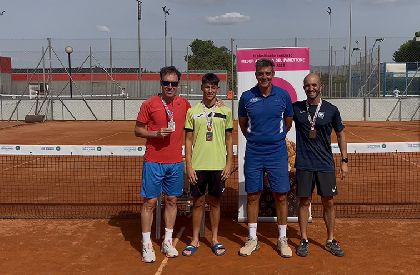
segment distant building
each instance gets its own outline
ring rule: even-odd
[[[113,68],[112,76],[108,73],[110,70],[106,68],[95,67],[91,68],[76,68],[72,69],[73,88],[73,98],[89,97],[93,97],[97,98],[113,96],[118,97],[141,98],[143,99],[160,92],[160,78],[159,73],[141,73],[141,91],[139,85],[138,69],[134,68]],[[8,57],[0,57],[0,91],[3,96],[10,95],[23,95],[31,97],[51,95],[55,96],[70,97],[69,76],[67,69],[59,68],[46,69],[38,68],[39,69],[28,68],[12,69],[11,64],[11,59]],[[191,72],[183,72],[180,85],[178,89],[178,93],[188,97],[201,96],[201,77],[209,71]],[[227,71],[214,72],[220,79],[221,94],[226,94],[227,90]]]

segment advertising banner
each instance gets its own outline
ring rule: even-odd
[[[269,59],[273,61],[275,65],[275,75],[272,81],[273,85],[280,87],[288,92],[293,102],[300,100],[304,100],[306,96],[303,89],[303,78],[310,72],[309,53],[309,48],[291,47],[281,47],[277,48],[237,48],[238,100],[244,91],[248,90],[257,84],[255,73],[255,64],[258,59]],[[239,194],[239,201],[238,222],[246,222],[246,206],[247,200],[244,182],[244,173],[243,169],[246,143],[246,140],[239,129],[238,138]],[[275,210],[274,201],[267,187],[261,195],[259,221],[275,221]],[[290,192],[289,199],[289,220],[297,220],[297,208],[296,199],[294,196],[294,192]],[[289,140],[294,141],[296,136],[293,128],[287,135]]]

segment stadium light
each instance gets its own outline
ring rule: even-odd
[[[65,51],[68,55],[69,74],[70,93],[70,98],[74,97],[73,96],[72,79],[72,75],[71,58],[71,53],[73,52],[73,48],[71,46],[67,46],[65,49]]]
[[[377,42],[383,42],[384,38],[378,38],[376,39],[375,39],[374,43],[371,49],[370,58],[370,63],[374,62],[373,61],[373,51],[375,47]]]
[[[169,11],[170,9],[166,7],[168,6],[163,6],[162,8],[164,15],[164,54],[165,61],[164,63],[166,67],[167,65],[167,15],[170,15]]]
[[[348,74],[348,87],[347,96],[350,96],[352,93],[352,73],[351,58],[351,54],[350,50],[352,49],[352,4],[351,0],[349,0],[349,28],[348,47],[348,61],[349,65]]]
[[[328,45],[328,78],[328,91],[331,98],[332,92],[332,82],[331,67],[332,61],[331,54],[331,17],[332,11],[331,7],[327,7],[327,12],[329,16],[329,26]]]
[[[141,81],[142,76],[141,63],[141,24],[141,7],[142,1],[138,0],[136,0],[137,2],[138,14],[138,62],[139,70],[138,74],[139,82],[139,95],[141,95],[142,89],[141,84],[142,86],[142,79]]]
[[[360,51],[360,48],[356,47],[357,48],[353,48],[351,54],[352,57],[354,51]]]

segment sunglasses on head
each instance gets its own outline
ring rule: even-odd
[[[161,81],[162,86],[168,87],[169,86],[173,87],[177,87],[179,82],[169,81]]]

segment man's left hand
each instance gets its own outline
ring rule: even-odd
[[[348,164],[346,162],[342,162],[341,164],[340,175],[342,180],[347,176],[348,172]]]
[[[227,180],[229,177],[231,173],[232,168],[231,170],[232,165],[230,164],[226,164],[226,165],[222,172],[221,177],[222,180]]]

